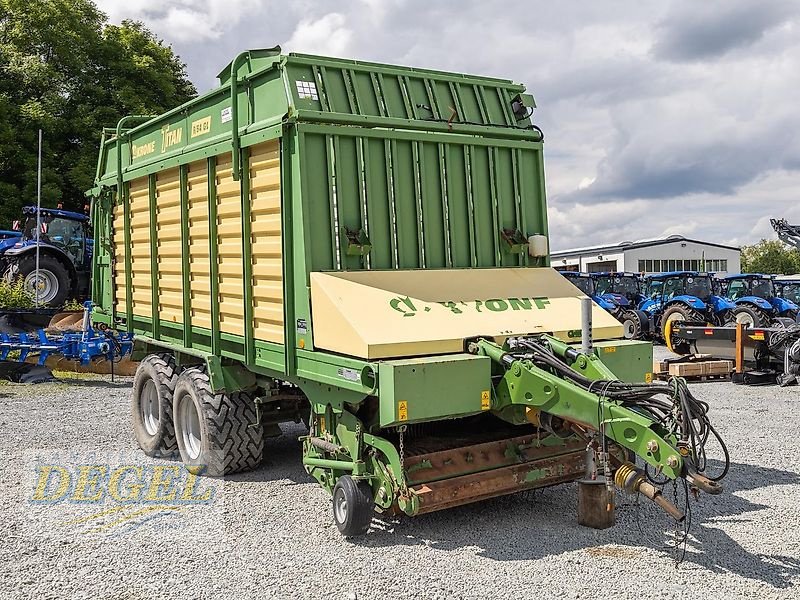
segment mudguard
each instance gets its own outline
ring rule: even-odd
[[[782,315],[788,311],[800,311],[800,307],[792,301],[782,298],[776,297],[771,299],[771,303],[776,312],[780,315]]]
[[[679,295],[672,298],[663,305],[665,310],[676,303],[682,303],[697,311],[705,311],[706,305],[703,301],[696,297],[687,295]]]
[[[748,304],[753,305],[758,308],[765,311],[772,312],[773,308],[772,304],[768,301],[766,299],[754,296],[746,296],[737,299],[736,304],[739,305],[746,305]]]
[[[715,313],[719,313],[725,310],[731,310],[736,308],[736,303],[727,299],[727,298],[715,295],[710,297],[709,301]]]
[[[612,304],[622,307],[628,307],[630,303],[628,299],[624,295],[613,293],[607,293],[600,296],[603,300]]]
[[[612,302],[610,302],[601,296],[593,296],[592,298],[599,306],[608,311],[613,311],[617,306]]]

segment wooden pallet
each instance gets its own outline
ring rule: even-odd
[[[682,358],[678,361],[655,361],[653,367],[653,378],[664,380],[674,376],[681,377],[691,380],[699,381],[729,379],[734,367],[733,361],[712,359],[706,355],[697,355],[690,357]]]

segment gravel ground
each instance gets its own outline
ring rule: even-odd
[[[693,392],[713,405],[712,418],[729,445],[733,463],[724,494],[692,502],[692,528],[685,561],[676,568],[672,548],[674,525],[644,498],[638,506],[628,497],[621,499],[616,526],[601,532],[576,525],[576,486],[567,485],[403,520],[375,520],[369,536],[359,541],[343,541],[332,522],[329,498],[300,468],[299,427],[284,427],[284,435],[268,442],[266,462],[259,471],[226,479],[215,504],[200,508],[208,513],[181,529],[160,529],[144,520],[122,530],[99,533],[62,523],[31,507],[33,457],[37,452],[90,453],[97,459],[137,450],[128,422],[129,379],[92,377],[33,386],[0,385],[0,457],[0,598],[261,598],[266,597],[365,598],[597,598],[800,598],[800,507],[796,501],[800,491],[800,388],[740,387],[724,382],[693,384]]]

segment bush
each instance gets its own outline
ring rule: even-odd
[[[33,308],[35,305],[35,298],[24,288],[24,282],[21,278],[11,282],[4,279],[0,279],[0,309],[16,309]]]
[[[798,249],[790,248],[778,240],[762,240],[756,244],[743,247],[741,253],[741,272],[748,273],[783,274],[790,275],[800,272],[800,253]]]

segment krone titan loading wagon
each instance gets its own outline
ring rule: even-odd
[[[280,434],[279,423],[303,420],[310,428],[302,443],[304,468],[333,496],[334,521],[345,536],[365,533],[375,510],[415,515],[520,491],[597,476],[653,498],[679,519],[681,515],[630,461],[636,456],[654,472],[716,494],[721,486],[703,475],[704,442],[712,431],[704,405],[693,398],[683,382],[648,384],[652,353],[650,344],[615,340],[623,334],[617,320],[595,305],[591,312],[592,352],[580,352],[582,293],[549,267],[541,131],[529,120],[535,103],[524,87],[506,80],[295,54],[274,49],[243,52],[219,75],[221,87],[157,117],[131,116],[104,132],[92,200],[96,237],[93,285],[94,321],[133,333],[144,356],[133,385],[132,418],[137,442],[148,456],[179,455],[185,464],[213,477],[254,468],[261,462],[265,436]]]

